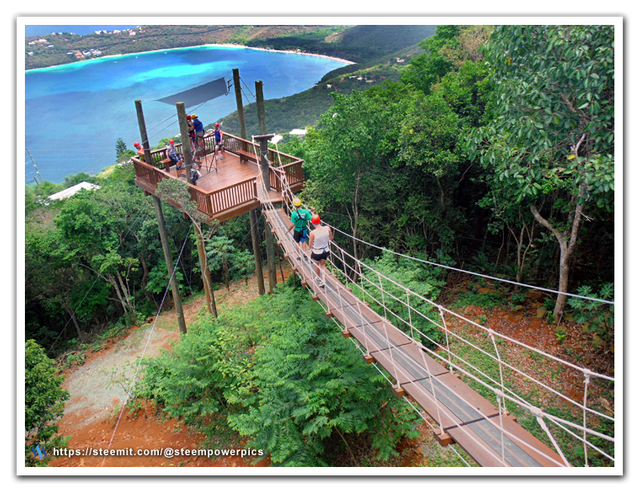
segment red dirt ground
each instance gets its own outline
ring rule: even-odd
[[[116,371],[131,362],[145,349],[145,356],[154,356],[162,349],[170,350],[172,342],[178,339],[177,321],[174,311],[165,311],[155,320],[142,326],[129,328],[123,336],[110,341],[99,351],[88,355],[84,364],[65,372],[65,386],[72,396],[67,403],[64,416],[59,423],[59,434],[72,437],[67,448],[75,450],[116,450],[131,449],[135,452],[169,447],[175,449],[201,449],[206,436],[173,419],[166,420],[149,402],[134,413],[127,409],[119,416],[120,405],[125,399],[124,390],[108,385],[108,370]],[[545,321],[522,311],[515,312],[502,308],[486,309],[470,306],[461,310],[461,314],[472,320],[487,317],[486,325],[500,333],[568,360],[566,344],[559,344],[554,327]],[[50,462],[51,467],[250,467],[254,458],[185,456],[168,458],[164,457],[79,456],[59,457]],[[449,455],[451,451],[438,446],[428,425],[423,422],[419,428],[421,438],[412,440],[404,440],[397,449],[400,455],[393,463],[394,467],[438,466],[443,457]],[[233,284],[229,293],[224,287],[215,293],[217,306],[242,304],[257,296],[257,280],[253,277],[246,286],[244,280]],[[566,323],[567,334],[565,342],[573,339],[575,348],[581,348],[583,356],[590,357],[587,343],[578,324]],[[204,297],[184,304],[187,325],[203,310]],[[568,392],[575,386],[575,399],[580,399],[581,387],[579,382],[568,383]],[[534,312],[539,303],[528,299],[527,309]],[[242,443],[229,443],[227,449],[242,450]],[[270,465],[266,459],[258,463],[257,467]],[[608,366],[604,361],[597,361],[599,367]],[[351,459],[345,456],[344,463],[350,466]],[[290,275],[291,271],[288,265],[284,277]],[[528,356],[515,354],[520,359]]]
[[[67,449],[86,451],[90,449],[98,451],[131,449],[135,452],[169,447],[175,449],[200,449],[206,437],[174,419],[164,420],[149,403],[135,414],[126,409],[119,415],[120,405],[125,399],[124,390],[107,384],[114,377],[105,371],[115,371],[133,362],[146,346],[145,356],[154,356],[161,349],[170,349],[172,341],[179,339],[175,311],[162,312],[153,323],[154,330],[150,332],[151,324],[126,329],[125,334],[108,342],[100,351],[89,354],[82,366],[73,367],[65,372],[65,386],[72,395],[66,404],[65,413],[59,424],[59,435],[72,436]],[[169,458],[161,457],[95,456],[90,451],[89,456],[58,457],[50,462],[49,467],[250,467],[254,459],[235,456],[219,457],[185,456]],[[223,288],[215,292],[217,306],[244,303],[258,295],[257,280],[253,277],[246,286],[244,281],[232,283],[230,293]],[[184,304],[184,312],[187,325],[202,309],[205,301],[203,297]],[[228,449],[242,450],[242,444],[229,444]],[[264,459],[257,466],[269,465]]]

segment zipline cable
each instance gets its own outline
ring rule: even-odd
[[[170,289],[171,281],[176,272],[178,263],[182,255],[190,233],[190,227],[185,236],[183,244],[176,261],[174,264],[172,272],[164,292],[162,300],[158,309],[152,326],[149,332],[142,354],[138,359],[138,362],[134,374],[131,378],[131,382],[125,396],[125,400],[122,405],[118,418],[106,450],[109,450],[115,436],[125,408],[128,402],[143,359],[155,328],[158,318],[166,297]],[[104,465],[107,455],[105,454],[101,463],[100,468]]]

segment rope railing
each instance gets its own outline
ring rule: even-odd
[[[481,352],[503,367],[507,367],[511,370],[541,386],[546,390],[574,405],[603,419],[614,420],[614,418],[583,405],[583,404],[573,400],[527,373],[507,364],[481,348],[457,334],[447,329],[447,327],[439,324],[420,311],[414,308],[403,300],[386,291],[387,296],[391,297],[442,330],[449,335]],[[513,339],[498,333],[443,307],[412,291],[384,275],[375,272],[394,285],[401,288],[423,301],[464,321],[484,331],[487,335],[501,338],[521,347],[552,359],[577,371],[609,381],[613,381],[612,377],[596,373],[568,362]],[[363,267],[372,271],[374,270],[366,264],[358,261],[347,252],[341,252],[342,256],[346,255],[358,263],[360,272]],[[441,345],[418,329],[413,324],[412,329],[431,342],[444,349]],[[361,279],[369,282],[374,288],[379,289],[379,285],[363,275]],[[372,296],[366,289],[362,292],[381,306],[381,301]],[[429,351],[429,353],[441,359],[445,359],[436,352]],[[402,316],[394,313],[395,317],[407,324]],[[333,268],[338,268],[335,262],[331,261]],[[479,371],[468,362],[463,360],[466,364]],[[336,249],[341,250],[338,246],[332,243]],[[354,283],[354,287],[363,288]],[[389,307],[385,306],[387,312]]]
[[[452,420],[451,411],[444,407],[437,398],[432,376],[424,358],[426,353],[442,362],[451,372],[456,371],[494,393],[500,418],[497,423],[480,413],[485,419],[500,431],[501,441],[501,460],[505,463],[505,438],[520,443],[525,447],[531,447],[504,427],[503,415],[507,410],[507,401],[534,415],[538,425],[560,457],[562,462],[552,457],[546,458],[560,466],[570,465],[555,437],[546,424],[545,419],[554,424],[572,437],[582,442],[586,466],[588,466],[588,449],[596,451],[609,460],[614,461],[613,457],[591,442],[588,438],[595,437],[614,443],[614,438],[589,428],[588,419],[601,419],[615,422],[615,418],[588,406],[588,389],[592,378],[614,383],[614,377],[597,373],[499,333],[438,304],[404,286],[358,259],[332,241],[330,256],[327,263],[331,270],[344,278],[345,283],[359,290],[359,299],[370,300],[379,306],[384,316],[382,320],[382,334],[386,340],[392,375],[399,386],[399,363],[395,354],[398,348],[392,341],[388,329],[388,319],[395,318],[409,330],[403,331],[411,341],[419,347],[423,357],[423,365],[431,381],[431,395],[419,385],[418,389],[435,407],[438,421],[442,430],[443,416]],[[567,370],[581,373],[585,376],[583,400],[579,402],[565,395],[526,371],[506,362],[498,349],[497,339],[536,354],[562,365]],[[582,425],[577,424],[534,406],[507,385],[506,371],[523,378],[571,406],[582,411]],[[446,315],[479,329],[487,336],[493,349],[493,354],[457,333],[447,324]],[[494,362],[497,367],[497,380],[451,349],[451,340],[468,347]],[[290,189],[284,171],[272,167],[281,183],[284,206],[289,213],[294,196]],[[424,333],[417,325],[420,319],[445,334],[445,347]],[[368,355],[375,346],[370,340],[364,329],[364,350]],[[424,313],[436,308],[440,321],[434,320]],[[339,308],[344,308],[340,293],[342,282],[337,289]],[[394,303],[407,311],[407,315],[401,315],[394,307]],[[420,338],[433,344],[435,349],[427,348]],[[464,396],[454,392],[458,398],[469,405]],[[390,288],[401,292],[404,299],[393,293]],[[274,204],[266,203],[266,207],[275,212]],[[359,314],[364,328],[364,318],[360,309]],[[485,450],[489,454],[495,454],[494,450]],[[468,433],[462,426],[456,425],[461,430]],[[582,434],[572,433],[571,428]],[[264,183],[260,180],[262,187],[266,190]],[[545,455],[542,450],[535,453]],[[470,433],[469,439],[476,440]]]

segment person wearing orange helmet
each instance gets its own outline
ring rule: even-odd
[[[145,153],[143,148],[139,142],[135,142],[134,145],[134,146],[136,149],[138,155],[138,159],[143,162],[145,162]]]
[[[322,224],[321,220],[318,214],[314,214],[311,218],[311,222],[314,226],[314,230],[309,234],[309,247],[311,250],[311,257],[315,265],[316,281],[319,287],[324,287],[327,273],[326,262],[330,252],[329,245],[333,238],[333,233],[330,227]]]
[[[169,145],[166,149],[166,157],[171,160],[174,165],[176,165],[176,170],[182,169],[183,159],[181,155],[177,151],[175,147],[175,143],[173,139],[170,138]]]
[[[224,159],[224,144],[223,133],[220,129],[220,123],[216,122],[215,125],[214,135],[215,143],[214,147],[215,151],[216,160]]]

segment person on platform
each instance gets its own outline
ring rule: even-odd
[[[327,273],[326,262],[330,252],[329,245],[333,238],[333,233],[330,227],[322,224],[319,215],[315,214],[311,218],[311,222],[314,226],[314,230],[309,235],[309,247],[311,250],[311,258],[315,265],[316,281],[319,287],[324,287]]]
[[[290,223],[287,233],[294,229],[294,233],[293,237],[296,244],[296,248],[299,256],[297,258],[299,261],[301,253],[300,244],[302,243],[302,248],[303,252],[306,251],[306,244],[308,233],[308,222],[311,218],[312,215],[310,211],[303,207],[300,199],[296,197],[293,201],[294,209],[291,214]]]
[[[217,160],[224,159],[224,144],[223,133],[220,129],[220,123],[216,122],[215,125],[214,135],[215,143],[215,159]]]
[[[194,168],[192,168],[191,172],[191,176],[193,185],[197,185],[197,183],[198,179],[202,176],[200,172]]]
[[[197,114],[192,114],[191,119],[192,125],[195,133],[196,139],[196,146],[198,150],[203,149],[204,147],[204,127],[202,123],[198,118]]]
[[[191,148],[193,152],[195,149],[195,131],[192,123],[192,119],[191,115],[186,115],[189,132],[190,141],[191,143]]]
[[[137,152],[138,158],[140,161],[145,162],[145,153],[140,143],[136,142],[134,144],[134,148],[135,146]]]
[[[177,151],[175,147],[175,143],[173,139],[170,139],[169,144],[166,150],[166,157],[172,161],[173,165],[176,165],[176,170],[182,169],[183,162],[183,158]]]

